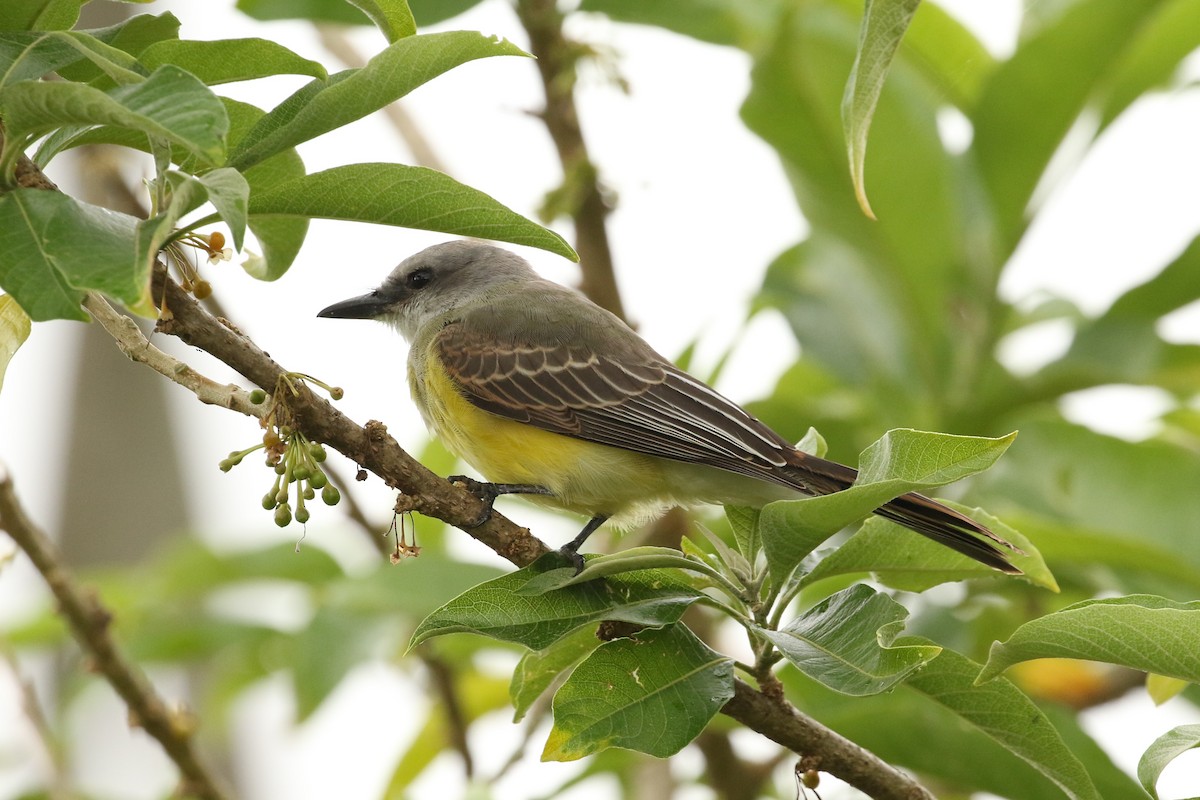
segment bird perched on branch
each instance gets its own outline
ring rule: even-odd
[[[669,363],[617,317],[572,290],[540,277],[523,258],[503,249],[477,241],[454,241],[430,247],[402,261],[376,291],[325,307],[320,317],[380,320],[393,326],[409,341],[408,380],[413,397],[428,427],[456,454],[481,472],[491,483],[471,482],[472,487],[489,505],[498,494],[516,493],[590,517],[587,525],[563,550],[580,567],[579,546],[605,521],[675,504],[716,503],[759,507],[776,500],[832,493],[850,487],[858,474],[852,468],[805,453],[713,389]],[[975,521],[922,495],[910,492],[874,510],[878,514],[1000,571],[1020,573],[1005,557],[1014,547]]]

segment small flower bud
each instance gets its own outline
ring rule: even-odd
[[[297,508],[295,515],[295,520],[300,523],[303,524],[308,522],[310,518],[310,513],[307,508],[301,506]]]
[[[340,387],[335,386],[330,389],[330,395],[333,400],[341,400],[344,396],[344,390]]]
[[[327,453],[325,449],[322,445],[315,443],[309,444],[309,454],[313,460],[319,463],[325,461],[327,457]]]
[[[308,482],[310,486],[315,489],[323,489],[328,482],[326,474],[318,468],[312,472]]]
[[[289,505],[286,502],[279,505],[275,510],[274,519],[276,525],[280,527],[286,527],[291,521],[292,517],[292,513]]]
[[[322,491],[321,496],[324,503],[330,506],[337,504],[340,500],[340,492],[331,484],[327,484]]]
[[[278,504],[275,491],[271,491],[264,495],[262,499],[262,507],[266,510],[273,510]]]
[[[198,280],[193,287],[193,293],[197,300],[202,300],[212,295],[212,288],[210,283],[205,280]]]
[[[265,391],[261,389],[253,389],[249,395],[249,399],[252,404],[258,405],[265,401],[267,396]]]

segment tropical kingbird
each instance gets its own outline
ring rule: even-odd
[[[320,317],[380,320],[393,326],[409,341],[408,380],[412,395],[428,427],[456,454],[493,482],[473,486],[489,502],[501,493],[519,493],[591,517],[579,535],[562,549],[580,566],[577,551],[589,534],[611,517],[629,518],[675,504],[714,503],[760,507],[774,500],[826,494],[850,487],[858,474],[852,468],[804,453],[737,405],[658,354],[619,318],[572,290],[539,277],[522,257],[478,241],[454,241],[430,247],[402,261],[376,291],[326,307]],[[1018,573],[1001,548],[1016,549],[976,521],[921,495],[910,492],[880,507],[875,512],[1000,571]]]

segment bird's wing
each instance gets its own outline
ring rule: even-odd
[[[626,328],[601,343],[589,342],[587,333],[568,342],[553,336],[554,326],[523,324],[520,337],[504,330],[509,327],[492,319],[482,326],[478,311],[474,324],[468,317],[443,326],[434,343],[440,362],[473,405],[497,415],[564,435],[660,457],[705,464],[797,488],[795,475],[781,470],[795,461],[795,451],[787,441],[705,384],[672,366]],[[834,489],[813,487],[814,494]],[[596,322],[623,325],[613,319]]]

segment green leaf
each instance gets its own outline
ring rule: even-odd
[[[860,454],[858,481],[848,489],[823,496],[771,503],[761,511],[759,528],[773,581],[780,586],[813,549],[842,528],[869,515],[877,508],[902,494],[934,488],[985,470],[999,458],[1015,438],[1016,433],[1000,438],[967,437],[900,429],[890,431]]]
[[[1168,84],[1183,59],[1200,47],[1200,27],[1195,24],[1200,7],[1196,0],[1173,0],[1159,3],[1151,18],[1138,30],[1111,71],[1102,89],[1103,99],[1100,111],[1100,124],[1103,129],[1135,101],[1149,90]]]
[[[230,229],[234,248],[241,251],[248,215],[248,202],[250,187],[245,177],[235,170],[228,168],[221,168],[196,176],[206,191],[207,199]]]
[[[1139,781],[1154,800],[1159,800],[1155,785],[1164,768],[1173,760],[1189,750],[1200,747],[1200,724],[1178,726],[1155,740],[1143,754],[1138,764],[1137,773]]]
[[[308,232],[309,219],[301,217],[262,216],[249,218],[249,226],[262,249],[262,258],[245,260],[242,265],[251,276],[260,280],[274,280],[282,276],[295,260]],[[303,177],[306,173],[305,167],[295,148],[288,148],[246,170],[244,175],[254,195],[264,194],[280,185]],[[224,99],[231,121],[230,142],[236,144],[265,113],[253,106]]]
[[[207,201],[212,203],[218,214],[229,226],[235,248],[240,249],[246,226],[249,186],[245,178],[237,171],[229,168],[221,168],[197,177],[173,171],[166,174],[170,189],[167,207],[153,217],[137,222],[135,272],[141,286],[148,286],[150,273],[161,249],[175,234],[179,220],[185,215]]]
[[[514,722],[520,722],[534,703],[562,673],[574,666],[601,644],[595,630],[589,627],[583,627],[541,650],[529,652],[523,655],[513,672],[509,690],[514,710]]]
[[[0,389],[2,389],[4,376],[8,365],[17,350],[28,337],[31,331],[31,320],[12,296],[7,294],[0,294]]]
[[[674,625],[660,630],[643,631],[632,638],[622,638],[603,644],[578,666],[556,694],[553,702],[554,724],[541,757],[545,761],[571,761],[611,747],[622,747],[665,759],[690,743],[733,695],[733,660],[714,652],[683,626]]]
[[[874,219],[874,214],[867,199],[864,174],[868,134],[876,106],[893,59],[921,0],[866,0],[865,8],[855,60],[848,79],[842,101],[842,120],[851,173],[856,199],[864,214]]]
[[[753,560],[761,547],[761,541],[759,537],[759,527],[760,509],[749,507],[725,506],[724,511],[733,532],[734,538],[742,555],[748,560]]]
[[[224,108],[213,93],[193,76],[173,66],[163,66],[143,82],[114,88],[104,92],[89,86],[65,82],[21,82],[0,90],[0,103],[6,110],[5,123],[11,136],[41,135],[63,125],[109,125],[141,131],[151,138],[164,140],[182,148],[207,164],[215,164],[222,159],[228,122]]]
[[[208,41],[182,40],[166,40],[152,44],[141,53],[138,60],[150,70],[166,64],[175,65],[191,73],[208,85],[236,82],[283,74],[307,75],[321,80],[328,77],[324,67],[318,62],[303,58],[289,49],[273,41],[256,38],[245,38]]]
[[[25,80],[38,80],[44,75],[83,57],[76,48],[72,47],[65,37],[30,31],[0,32],[0,87]]]
[[[1155,705],[1161,705],[1181,693],[1191,684],[1187,681],[1151,673],[1146,676],[1146,690]]]
[[[889,520],[874,516],[868,519],[852,537],[821,560],[800,583],[805,586],[833,576],[871,572],[877,580],[894,589],[919,592],[946,582],[997,577],[994,569],[924,537],[914,538],[907,535],[905,528]],[[978,521],[1002,538],[1023,550],[1025,555],[1012,554],[1010,561],[1024,571],[1022,578],[1035,585],[1057,592],[1059,587],[1041,555],[1029,539],[997,518],[978,508],[970,508],[945,500],[938,501]]]
[[[416,34],[416,23],[406,0],[345,0],[362,11],[381,31],[389,43]]]
[[[345,165],[280,183],[265,191],[256,191],[251,195],[250,212],[252,218],[274,217],[330,218],[414,228],[534,246],[577,260],[575,253],[560,236],[522,217],[483,193],[462,184],[435,170],[391,163],[365,163]]]
[[[583,0],[579,10],[603,13],[619,21],[658,26],[708,43],[740,47],[752,53],[757,43],[767,36],[777,22],[782,3],[762,1],[748,3],[743,0],[692,0],[688,2],[645,2],[641,0]]]
[[[1037,421],[1023,424],[1020,441],[997,466],[972,483],[972,498],[1002,514],[1034,540],[1052,564],[1064,559],[1104,563],[1120,581],[1121,592],[1172,594],[1177,590],[1195,596],[1200,589],[1200,549],[1195,544],[1195,520],[1200,519],[1200,455],[1196,450],[1160,441],[1129,442],[1061,421]],[[1168,578],[1176,588],[1166,592],[1147,580]]]
[[[352,122],[387,105],[447,70],[476,59],[500,55],[527,55],[513,44],[473,32],[459,31],[406,37],[395,42],[372,58],[362,69],[342,71],[323,81],[314,81],[294,94],[265,116],[240,143],[230,158],[230,165],[242,170],[280,151]]]
[[[938,656],[943,648],[933,645],[892,646],[902,630],[909,611],[893,599],[862,584],[856,584],[825,599],[778,631],[760,630],[790,662],[804,673],[837,691],[851,695],[867,695],[887,691]]]
[[[88,320],[80,306],[85,290],[98,290],[129,303],[137,302],[144,288],[132,274],[134,218],[74,200],[62,193],[35,189],[17,189],[0,196],[0,251],[6,256],[0,262],[0,287],[12,295],[32,320],[65,319]]]
[[[172,13],[166,12],[158,15],[142,14],[105,28],[88,30],[87,33],[104,43],[123,51],[136,58],[151,45],[157,42],[178,39],[180,22]],[[95,65],[87,61],[79,61],[58,71],[61,77],[68,80],[90,84],[101,89],[110,88],[112,83]]]
[[[677,549],[654,546],[641,546],[624,549],[612,554],[600,555],[587,559],[584,569],[576,574],[573,569],[557,570],[545,573],[530,581],[522,592],[526,594],[538,594],[568,586],[576,585],[619,574],[654,569],[667,569],[686,570],[712,576],[716,571],[705,562],[686,557]]]
[[[990,680],[1013,664],[1032,659],[1053,657],[1076,658],[1107,662],[1192,682],[1200,682],[1200,601],[1181,603],[1151,595],[1134,595],[1125,597],[1084,601],[1021,625],[1004,643],[993,642],[987,663],[978,677],[978,684]]]
[[[1162,317],[1200,298],[1200,238],[1193,240],[1180,254],[1151,279],[1127,291],[1095,320],[1081,324],[1067,353],[1041,370],[1031,379],[1038,393],[1051,393],[1057,385],[1071,390],[1110,383],[1158,384],[1185,394],[1195,386],[1200,369],[1179,370],[1179,347],[1162,340],[1156,325]]]
[[[672,573],[655,570],[580,585],[540,594],[524,594],[526,586],[541,574],[567,566],[568,561],[551,552],[528,567],[474,587],[432,613],[418,626],[409,645],[410,649],[426,639],[450,633],[469,632],[518,643],[535,650],[541,650],[581,626],[605,620],[620,621],[649,626],[663,626],[677,621],[689,605],[700,599],[702,594],[681,581]]]
[[[81,7],[86,0],[6,0],[0,7],[0,30],[65,30],[71,28],[78,19]]]
[[[345,0],[238,0],[237,7],[252,17],[262,20],[289,19],[304,19],[313,21],[363,25],[370,24],[371,20]],[[416,19],[423,25],[430,25],[453,17],[478,4],[480,0],[412,0],[409,4]]]
[[[1014,685],[1005,678],[981,687],[973,683],[979,669],[978,664],[951,650],[944,650],[929,665],[909,678],[907,685],[954,712],[962,720],[973,726],[1019,757],[1055,783],[1073,800],[1102,800],[1086,770],[1042,711]],[[913,645],[929,642],[918,637],[906,637],[897,644]]]
[[[995,70],[971,117],[974,130],[973,147],[998,221],[1002,252],[1010,254],[1026,228],[1026,210],[1034,191],[1055,151],[1114,65],[1119,64],[1132,39],[1153,16],[1160,2],[1129,2],[1125,0],[1082,0],[1067,5],[1063,12],[1022,41],[1015,54]]]

